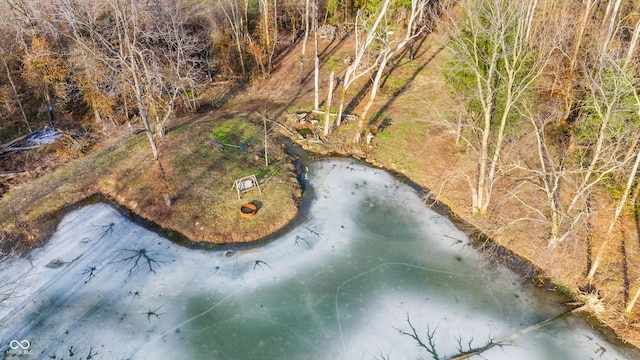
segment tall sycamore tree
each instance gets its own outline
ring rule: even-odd
[[[495,184],[498,180],[502,153],[510,129],[515,128],[520,119],[521,107],[536,80],[541,75],[547,60],[544,56],[536,57],[531,42],[533,21],[537,6],[537,0],[512,1],[506,0],[470,0],[462,4],[461,18],[445,17],[441,24],[447,36],[445,44],[451,55],[447,81],[452,87],[456,87],[465,94],[467,105],[476,116],[465,119],[466,137],[467,143],[472,144],[469,151],[475,151],[477,158],[477,168],[474,173],[466,174],[471,192],[473,214],[486,215]]]

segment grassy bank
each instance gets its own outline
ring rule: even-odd
[[[214,112],[179,120],[159,142],[160,162],[153,161],[146,136],[129,134],[107,140],[90,153],[32,181],[12,189],[0,199],[0,228],[7,244],[16,242],[19,248],[31,248],[54,231],[62,211],[68,206],[96,193],[100,193],[141,216],[167,229],[176,231],[195,241],[212,242],[241,242],[259,239],[283,227],[295,216],[300,192],[291,159],[283,150],[274,134],[269,134],[267,142],[268,166],[264,158],[264,133],[261,119],[245,115],[237,117]],[[232,187],[235,179],[255,173],[263,193],[254,191],[244,194],[240,200]],[[259,213],[249,220],[238,215],[240,204],[252,201],[260,205]],[[171,205],[167,206],[165,195],[170,197]]]

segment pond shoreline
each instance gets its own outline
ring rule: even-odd
[[[376,159],[368,156],[359,156],[351,152],[327,151],[315,151],[311,148],[304,148],[305,151],[326,158],[352,158],[375,168],[386,171],[416,191],[426,205],[439,214],[448,219],[471,239],[474,249],[487,257],[489,261],[496,262],[523,276],[523,281],[530,281],[537,287],[547,291],[559,293],[566,299],[565,304],[581,303],[577,296],[565,287],[558,285],[555,279],[545,274],[544,270],[537,266],[531,261],[517,254],[508,248],[499,244],[481,229],[466,220],[453,211],[451,207],[436,199],[428,188],[422,186],[408,176],[394,169],[387,167]],[[640,350],[635,344],[625,341],[617,334],[616,330],[587,309],[574,314],[581,317],[605,336],[609,341],[638,350]]]
[[[190,239],[179,231],[163,228],[152,220],[143,217],[105,194],[95,193],[50,215],[48,222],[54,229],[65,214],[73,210],[101,202],[107,203],[131,221],[164,237],[176,244],[189,249],[221,251],[235,252],[264,246],[304,221],[307,217],[310,203],[313,199],[313,189],[307,185],[305,170],[310,161],[320,161],[333,158],[348,158],[371,167],[388,172],[395,178],[412,188],[420,197],[425,205],[451,221],[471,239],[474,249],[484,255],[492,262],[498,262],[523,277],[523,282],[532,282],[536,287],[561,294],[566,303],[574,302],[578,299],[565,289],[554,284],[553,279],[545,276],[543,271],[532,263],[493,241],[489,236],[457,215],[451,208],[435,199],[430,190],[421,186],[407,176],[370,159],[362,159],[354,155],[334,153],[330,154],[315,153],[304,149],[294,142],[285,141],[286,152],[293,160],[298,176],[298,181],[302,189],[302,195],[299,200],[298,213],[283,228],[257,240],[246,242],[218,242],[196,241]],[[599,330],[609,341],[623,345],[633,347],[619,338],[613,329],[592,314],[580,312],[578,316],[584,319]],[[48,241],[44,239],[34,247],[39,247]]]
[[[618,358],[640,358],[634,351],[610,344],[579,317],[558,321],[531,336],[520,336],[520,330],[537,329],[566,311],[558,296],[539,296],[545,290],[536,288],[505,267],[492,264],[473,248],[470,239],[449,220],[426,207],[417,192],[389,173],[349,158],[331,158],[310,164],[308,176],[315,192],[308,217],[295,229],[260,248],[243,251],[194,251],[159,237],[156,233],[138,226],[108,204],[87,205],[64,216],[55,233],[45,245],[31,253],[27,259],[15,259],[14,277],[35,268],[31,284],[33,297],[19,300],[5,311],[4,338],[29,339],[39,357],[64,353],[70,346],[83,352],[95,347],[118,358],[137,357],[143,354],[145,358],[204,358],[206,354],[257,354],[307,354],[317,354],[316,358],[370,358],[371,341],[394,358],[418,358],[415,343],[397,332],[409,313],[414,324],[439,323],[438,349],[444,353],[456,352],[452,335],[483,340],[489,333],[514,346],[487,351],[486,358],[547,358],[541,354],[565,354],[562,358],[581,359],[603,345],[609,354],[629,354]],[[565,344],[580,344],[580,352]],[[228,334],[244,334],[234,340]],[[288,341],[267,341],[281,337]]]

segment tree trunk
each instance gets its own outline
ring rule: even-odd
[[[635,304],[640,296],[640,288],[638,288],[635,293],[634,295],[629,302],[625,310],[628,313],[630,313],[633,309],[635,305]]]
[[[555,248],[556,245],[561,242],[560,233],[561,229],[560,228],[560,223],[558,213],[556,210],[551,210],[551,226],[548,244],[548,248]]]
[[[330,126],[331,120],[330,121],[331,113],[331,108],[332,98],[334,86],[334,82],[335,72],[332,70],[330,74],[329,87],[327,98],[326,109],[325,113],[324,136],[328,135],[330,130]]]
[[[228,21],[233,33],[241,67],[242,75],[246,75],[246,71],[243,56],[243,50],[241,38],[243,33],[243,27],[241,23],[241,15],[240,17],[237,1],[229,0],[229,2],[231,9],[231,14],[228,13],[221,0],[218,0],[218,3]]]
[[[628,49],[625,61],[625,66],[629,66],[627,65],[632,61],[638,41],[640,34],[640,21],[639,19],[636,23],[632,37],[632,38],[629,44],[629,49]]]
[[[486,196],[487,186],[489,185],[487,181],[487,163],[489,160],[489,151],[491,116],[491,111],[485,111],[484,116],[484,127],[482,133],[481,151],[479,161],[479,168],[477,178],[477,186],[475,190],[477,202],[476,206],[472,210],[474,214],[485,215],[488,207]]]
[[[263,34],[265,42],[266,47],[269,48],[270,46],[269,26],[268,13],[268,0],[259,0],[259,6],[260,6],[263,18],[262,20],[263,26],[262,25],[263,30]]]
[[[92,99],[91,104],[92,102],[91,106],[93,110],[95,119],[97,123],[101,124],[103,128],[103,131],[106,133],[108,129],[106,124],[102,118],[96,105],[94,99]]]
[[[314,0],[314,13],[313,17],[314,39],[315,48],[314,79],[314,110],[319,111],[319,63],[318,26],[318,0]]]
[[[278,39],[278,21],[277,4],[277,0],[273,0],[273,14],[274,18],[273,21],[274,25],[273,32],[273,39],[272,44],[269,50],[268,63],[268,73],[271,73],[273,69],[273,57],[276,51]]]
[[[8,80],[12,88],[15,97],[27,128],[30,132],[32,131],[26,115],[23,108],[19,95],[9,68],[4,55],[2,57],[4,66],[7,74]]]
[[[635,180],[638,169],[640,165],[640,150],[636,153],[636,158],[632,169],[630,174],[629,174],[627,183],[624,190],[622,198],[619,199],[613,218],[610,223],[607,231],[608,233],[612,232],[614,226],[622,212],[623,209],[626,204],[632,187]]]
[[[151,147],[154,160],[159,160],[159,153],[155,139],[146,110],[146,105],[143,98],[141,85],[138,78],[139,76],[138,72],[139,70],[138,66],[132,46],[131,41],[125,32],[124,40],[126,45],[129,49],[131,54],[129,57],[129,69],[133,82],[132,86],[135,96],[139,115],[142,122]]]
[[[344,82],[343,82],[340,93],[340,97],[339,102],[337,115],[336,120],[336,127],[340,127],[341,123],[341,121],[344,109],[344,104],[346,96],[346,91],[344,88]]]
[[[367,118],[368,113],[374,102],[380,85],[381,78],[389,61],[398,51],[402,49],[408,44],[412,44],[414,39],[419,33],[415,28],[416,23],[428,1],[420,0],[411,0],[411,11],[408,17],[404,38],[393,48],[390,47],[390,43],[385,37],[386,41],[387,47],[383,49],[378,57],[380,63],[376,72],[372,86],[369,100],[365,106],[360,116],[358,132],[353,143],[357,143],[361,140],[363,125]],[[410,52],[410,59],[413,59],[413,50],[411,47]]]
[[[505,135],[504,134],[508,117],[511,112],[511,108],[514,103],[513,95],[513,76],[516,74],[510,74],[507,89],[507,98],[505,102],[502,116],[500,120],[500,124],[497,136],[494,144],[493,144],[493,156],[490,163],[488,176],[486,178],[486,182],[485,195],[479,209],[480,214],[486,214],[487,209],[489,204],[494,181],[495,181],[497,167],[499,162]]]
[[[573,109],[573,105],[575,100],[574,94],[575,78],[575,70],[578,57],[582,44],[587,23],[591,15],[594,6],[597,2],[597,0],[583,0],[584,6],[582,17],[577,27],[577,34],[575,37],[576,44],[575,42],[573,49],[572,54],[569,60],[569,64],[568,75],[565,84],[565,105],[564,114],[561,118],[561,123],[566,123],[568,120]]]
[[[611,4],[611,0],[608,6],[607,13],[609,16],[609,21],[607,31],[602,42],[602,45],[600,61],[600,65],[602,65],[605,56],[607,55],[610,43],[617,23],[616,21],[620,6],[622,0],[616,0],[615,4],[609,13],[609,7]]]
[[[364,71],[358,73],[358,68],[370,45],[376,37],[377,30],[382,20],[386,18],[388,7],[390,3],[390,0],[385,0],[380,11],[371,27],[367,29],[367,33],[364,42],[360,45],[358,34],[358,24],[360,15],[357,16],[355,34],[356,50],[354,59],[345,72],[344,78],[342,82],[339,108],[336,122],[336,126],[340,126],[342,114],[344,109],[344,103],[347,91],[351,84],[360,77],[370,72],[370,70],[376,67],[381,58],[377,57],[376,62]]]
[[[369,100],[364,107],[359,119],[358,125],[358,129],[354,139],[355,144],[359,143],[362,136],[363,127],[367,117],[368,113],[374,102],[379,88],[382,75],[391,56],[394,51],[388,50],[382,54],[382,60],[376,73],[372,86],[370,95]]]
[[[582,17],[578,25],[577,30],[577,34],[575,37],[576,42],[574,46],[570,60],[569,71],[569,81],[573,80],[573,77],[578,57],[582,44],[587,23],[591,15],[593,8],[596,4],[598,0],[583,0],[584,6]],[[572,86],[574,85],[570,84]]]
[[[302,77],[304,65],[305,56],[306,52],[306,47],[308,39],[309,31],[309,0],[305,0],[305,30],[304,35],[301,52],[300,68],[299,73],[299,83],[302,83]]]
[[[632,187],[635,180],[639,165],[640,165],[640,149],[637,153],[636,159],[624,190],[623,195],[618,201],[613,217],[610,221],[605,237],[605,241],[600,247],[589,271],[587,278],[590,282],[592,280],[599,266],[610,241],[612,232],[617,221],[622,212],[623,209],[626,204]]]
[[[50,94],[48,88],[48,86],[45,86],[45,100],[47,104],[47,109],[49,117],[49,127],[54,130],[55,124],[55,118]]]
[[[267,124],[267,120],[266,115],[263,115],[264,136],[264,150],[265,162],[265,166],[268,167],[269,166],[268,157],[268,143]]]

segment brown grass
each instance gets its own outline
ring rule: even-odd
[[[195,241],[215,242],[248,241],[259,239],[285,226],[296,214],[300,190],[289,158],[274,139],[270,138],[269,145],[270,166],[266,167],[262,158],[263,144],[262,128],[249,117],[237,118],[206,114],[197,118],[183,119],[159,142],[162,170],[152,157],[144,134],[111,140],[86,156],[70,162],[54,171],[13,189],[0,199],[0,226],[5,237],[21,240],[23,248],[29,248],[52,233],[61,213],[68,206],[96,193],[100,193],[162,227],[176,231]],[[230,147],[216,152],[202,145],[214,129],[230,125],[230,134],[239,138],[252,137],[252,142],[243,151]],[[263,193],[254,192],[245,194],[239,201],[232,187],[235,178],[257,173]],[[247,219],[239,217],[239,205],[250,200],[258,201],[263,205],[255,218]],[[167,208],[164,194],[169,194],[173,204]]]

